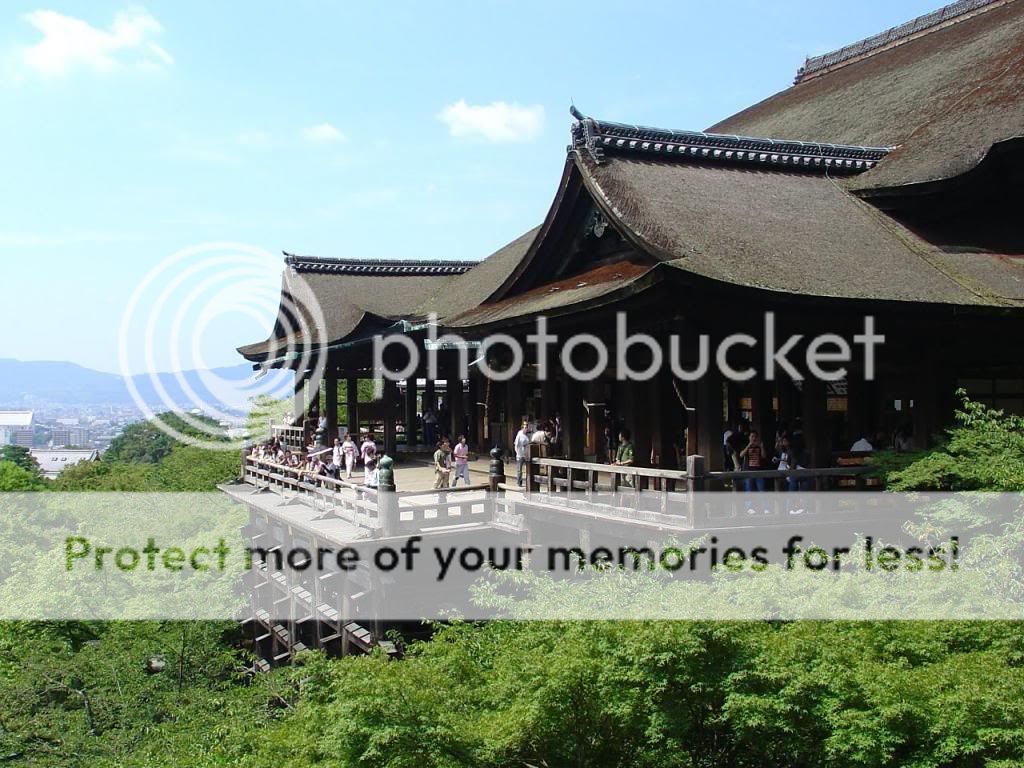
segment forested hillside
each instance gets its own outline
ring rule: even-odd
[[[0,766],[363,766],[383,767],[668,766],[1024,766],[1024,624],[1003,622],[769,622],[725,623],[498,622],[440,627],[431,641],[412,644],[401,663],[375,657],[330,660],[311,653],[300,666],[254,676],[238,627],[227,623],[0,623]],[[944,446],[912,458],[883,457],[878,464],[895,489],[1024,489],[1024,423],[966,402]],[[64,490],[209,490],[236,472],[237,456],[174,445],[139,427],[100,465],[72,470],[54,485]],[[1004,545],[1021,547],[1021,532],[999,532]],[[31,471],[0,463],[0,479]]]

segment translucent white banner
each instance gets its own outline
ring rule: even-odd
[[[286,498],[239,485],[231,497],[221,494],[0,494],[0,620],[260,619],[277,622],[394,622],[449,619],[851,619],[1024,619],[1024,496],[1019,494],[753,493],[671,494],[624,492],[575,500],[561,495],[474,492],[367,496],[332,505],[319,496]]]

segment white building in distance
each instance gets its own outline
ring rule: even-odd
[[[86,461],[98,461],[100,457],[98,450],[42,449],[33,449],[29,452],[35,460],[45,478],[54,481],[64,469],[74,466]]]
[[[33,446],[33,431],[34,415],[32,411],[0,411],[0,445],[15,445],[29,449]]]

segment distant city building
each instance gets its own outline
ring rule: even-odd
[[[32,448],[34,433],[33,427],[34,415],[32,411],[0,411],[0,445],[15,445],[26,448]]]
[[[65,447],[76,447],[83,448],[92,446],[92,437],[91,432],[88,428],[79,426],[57,426],[52,429],[51,434],[51,442],[54,448]]]
[[[83,462],[99,460],[99,452],[93,449],[79,450],[57,449],[32,449],[30,453],[37,463],[44,477],[51,480],[55,480],[64,469],[75,466]]]

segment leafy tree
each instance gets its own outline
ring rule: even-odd
[[[11,462],[28,471],[40,476],[40,469],[35,459],[29,450],[21,446],[9,445],[0,445],[0,461],[4,461]]]
[[[46,487],[44,481],[40,479],[38,472],[27,469],[12,461],[2,460],[0,464],[0,492],[20,492],[41,490]]]
[[[886,472],[889,489],[895,491],[932,490],[965,491],[969,490],[1024,491],[1024,419],[995,410],[967,398],[961,389],[961,405],[956,412],[956,426],[948,431],[946,441],[934,450],[909,457],[902,462],[891,454],[882,454],[877,465]]]
[[[230,765],[251,749],[259,731],[289,706],[294,694],[287,681],[266,677],[249,686],[244,655],[232,649],[238,642],[238,626],[218,623],[17,623],[0,624],[0,760],[20,766],[119,766]]]
[[[240,470],[240,453],[236,451],[218,451],[205,449],[194,446],[176,445],[168,456],[164,457],[153,469],[151,478],[154,490],[169,492],[199,492],[214,491],[219,484],[227,483],[239,476]]]
[[[171,453],[178,441],[164,431],[153,421],[145,421],[130,425],[113,441],[103,459],[110,462],[121,462],[155,464]],[[181,434],[204,441],[219,440],[227,441],[226,437],[219,436],[221,431],[216,421],[206,417],[189,417],[201,422],[209,427],[209,432],[197,428],[185,421],[179,414],[165,413],[157,416],[158,420],[167,427]]]
[[[52,490],[60,492],[79,492],[88,491],[111,492],[140,492],[154,490],[153,479],[153,466],[146,464],[115,463],[108,460],[96,462],[84,462],[64,470],[52,484]]]

